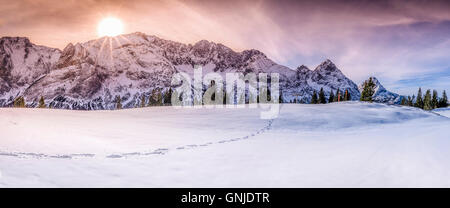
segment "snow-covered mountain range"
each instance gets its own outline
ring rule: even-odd
[[[353,100],[359,99],[360,93],[357,85],[343,74],[330,60],[326,60],[312,71],[303,65],[294,70],[271,61],[265,54],[257,50],[245,50],[241,52],[236,52],[224,45],[203,40],[193,44],[184,44],[141,33],[133,33],[115,37],[105,37],[83,43],[69,44],[62,50],[33,44],[27,38],[13,37],[4,37],[0,39],[0,106],[10,106],[16,97],[24,96],[28,107],[36,107],[39,99],[42,95],[49,106],[55,108],[92,110],[99,109],[114,109],[116,104],[115,98],[120,95],[123,107],[128,108],[138,105],[142,96],[149,97],[153,89],[160,89],[163,93],[171,87],[171,80],[173,75],[178,72],[192,74],[195,65],[203,66],[203,73],[216,72],[223,74],[230,72],[255,73],[279,73],[282,98],[285,103],[295,100],[306,103],[310,102],[313,91],[318,91],[323,88],[327,97],[332,89],[335,94],[337,89],[348,90]],[[384,96],[392,96],[380,85],[376,85],[381,87],[377,91],[380,102],[385,102]]]

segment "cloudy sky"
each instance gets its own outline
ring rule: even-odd
[[[249,0],[241,1],[187,0],[144,0],[81,0],[75,1],[45,0],[0,0],[0,36],[27,36],[34,43],[63,49],[70,42],[82,42],[97,38],[97,25],[104,17],[113,16],[122,20],[125,26],[125,34],[138,31],[176,41],[187,43],[192,43],[204,39],[222,43],[238,51],[253,48],[263,52],[276,62],[294,68],[302,64],[313,68],[326,58],[330,59],[350,78],[358,83],[370,76],[375,76],[390,90],[404,94],[413,94],[418,87],[450,90],[450,1],[320,1]]]

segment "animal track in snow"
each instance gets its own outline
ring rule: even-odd
[[[6,152],[0,151],[0,156],[10,157],[25,158],[51,159],[49,158],[62,159],[69,159],[88,158],[101,157],[100,155],[96,154],[82,153],[76,154],[56,154],[54,155],[41,153],[23,152]],[[245,140],[265,132],[266,131],[270,130],[274,119],[268,121],[268,124],[264,127],[255,132],[242,137],[235,138],[222,140],[215,142],[210,142],[202,144],[191,144],[183,146],[178,147],[174,150],[184,150],[205,147],[216,144],[221,144],[243,140]],[[109,154],[103,157],[110,158],[123,158],[139,156],[160,155],[164,155],[169,152],[169,148],[159,148],[152,151],[144,152],[137,152],[117,153]]]

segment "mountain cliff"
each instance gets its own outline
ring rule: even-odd
[[[57,49],[40,46],[31,43],[28,38],[18,37],[4,37],[0,39],[0,106],[6,105],[14,100],[14,98],[21,94],[44,76],[49,73],[53,66],[59,58],[61,52]]]

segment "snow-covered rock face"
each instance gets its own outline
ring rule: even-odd
[[[18,95],[46,74],[48,74],[52,68],[53,64],[58,60],[61,52],[57,49],[50,48],[33,44],[27,38],[17,37],[4,37],[0,39],[0,107],[13,100],[12,99]]]
[[[387,90],[383,86],[376,77],[371,77],[368,79],[372,78],[373,81],[375,85],[375,92],[373,96],[372,97],[373,101],[377,102],[393,104],[400,104],[402,99],[405,97]],[[360,84],[358,88],[360,92],[362,92],[364,88],[364,82]]]
[[[356,84],[345,76],[330,60],[326,60],[318,66],[314,70],[310,70],[305,66],[303,65],[297,68],[296,73],[294,77],[290,77],[284,88],[283,94],[284,100],[288,102],[294,99],[298,100],[304,103],[309,103],[311,99],[312,95],[314,91],[318,92],[323,87],[326,97],[329,97],[331,90],[335,95],[338,89],[342,93],[348,90],[352,100],[356,100],[360,98],[360,93]]]
[[[203,66],[203,73],[216,72],[224,75],[231,72],[250,73],[279,73],[283,100],[287,102],[296,99],[306,103],[310,101],[313,91],[318,91],[323,87],[327,97],[332,89],[335,93],[338,88],[342,91],[348,89],[353,99],[359,98],[359,92],[357,86],[340,71],[330,60],[326,60],[314,70],[309,70],[305,65],[294,70],[276,63],[266,57],[262,52],[255,50],[247,50],[240,52],[236,52],[224,45],[203,40],[193,44],[184,44],[159,38],[141,33],[134,33],[126,35],[113,37],[105,37],[83,43],[69,44],[62,51],[32,44],[25,38],[1,38],[0,51],[0,106],[11,105],[14,98],[20,95],[24,96],[28,106],[35,107],[42,95],[48,105],[55,108],[76,109],[115,109],[115,97],[120,96],[124,108],[135,107],[139,103],[142,96],[149,97],[151,91],[156,88],[166,91],[170,86],[173,75],[178,72],[193,74],[193,69],[195,65]]]
[[[152,43],[153,38],[137,34],[133,34],[118,38],[112,38],[106,37],[96,40],[74,45],[70,44],[62,51],[61,58],[57,61],[55,70],[51,71],[48,75],[25,91],[24,95],[28,101],[37,102],[40,96],[44,96],[45,100],[52,107],[74,109],[115,109],[115,97],[120,95],[124,108],[135,107],[139,102],[140,98],[143,94],[148,97],[152,89],[169,87],[172,76],[177,72],[174,66],[164,55],[164,50]]]

